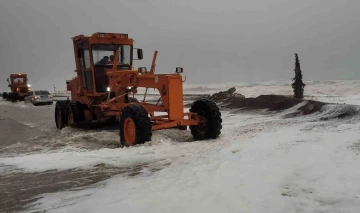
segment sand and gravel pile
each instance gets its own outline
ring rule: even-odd
[[[287,109],[292,107],[304,101],[307,103],[298,109],[304,114],[310,114],[321,110],[321,109],[326,103],[311,100],[301,100],[286,96],[278,95],[261,95],[257,97],[253,97],[247,98],[243,95],[239,93],[236,93],[236,88],[233,87],[225,91],[221,91],[210,96],[210,99],[218,103],[222,108],[229,109],[255,110],[266,109],[270,111],[278,111]]]

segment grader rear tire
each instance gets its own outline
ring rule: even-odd
[[[221,133],[222,126],[222,122],[221,113],[215,102],[205,99],[199,99],[194,102],[191,106],[190,110],[188,111],[196,113],[202,118],[203,122],[198,125],[190,125],[189,128],[190,129],[194,139],[197,140],[214,139],[218,137]]]
[[[85,120],[84,113],[84,111],[80,103],[77,103],[67,102],[66,109],[65,113],[66,111],[67,126],[71,126],[77,123],[81,122]]]
[[[66,111],[65,113],[66,107],[66,101],[58,101],[56,102],[55,111],[55,123],[57,128],[60,129],[61,129],[65,127],[67,123],[66,116]]]
[[[124,147],[135,146],[133,145],[142,144],[148,141],[151,141],[152,132],[151,131],[151,124],[150,119],[147,112],[143,106],[136,104],[129,104],[122,110],[119,123],[120,144]]]

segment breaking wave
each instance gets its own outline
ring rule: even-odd
[[[322,111],[321,114],[322,115],[321,119],[323,120],[336,119],[334,118],[344,119],[348,118],[359,117],[360,113],[360,106],[350,105],[345,105],[347,104],[341,105],[339,105],[329,104],[324,106]]]
[[[360,122],[360,106],[356,105],[338,104],[326,104],[323,106],[316,112],[309,115],[304,115],[304,110],[312,105],[310,104],[309,106],[308,102],[303,102],[291,108],[283,111],[284,112],[279,113],[281,117],[286,118],[290,118],[295,117],[304,116],[306,120],[318,121],[339,120],[350,120],[358,122]]]

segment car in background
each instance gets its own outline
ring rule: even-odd
[[[25,96],[24,102],[27,103],[31,103],[36,106],[39,105],[45,104],[49,104],[49,105],[53,104],[53,97],[48,91],[44,90],[33,90],[35,91],[30,91],[26,97]]]

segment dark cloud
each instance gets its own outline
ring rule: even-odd
[[[293,75],[295,51],[299,54],[301,64],[305,80],[338,79],[360,79],[359,66],[360,50],[360,29],[358,25],[360,10],[360,1],[316,0],[297,1],[279,0],[235,0],[214,1],[196,0],[167,1],[155,0],[143,1],[139,0],[127,1],[113,0],[91,1],[79,0],[45,1],[33,0],[0,1],[0,62],[1,66],[0,77],[0,90],[6,90],[6,77],[13,72],[27,72],[34,88],[52,89],[53,83],[59,88],[65,88],[65,80],[70,79],[74,76],[74,63],[71,37],[80,34],[88,35],[100,31],[129,33],[136,41],[136,46],[144,49],[146,60],[136,63],[140,66],[150,66],[153,50],[160,50],[157,65],[157,73],[174,72],[175,67],[180,65],[184,67],[188,82],[193,83],[278,80],[290,80]]]

